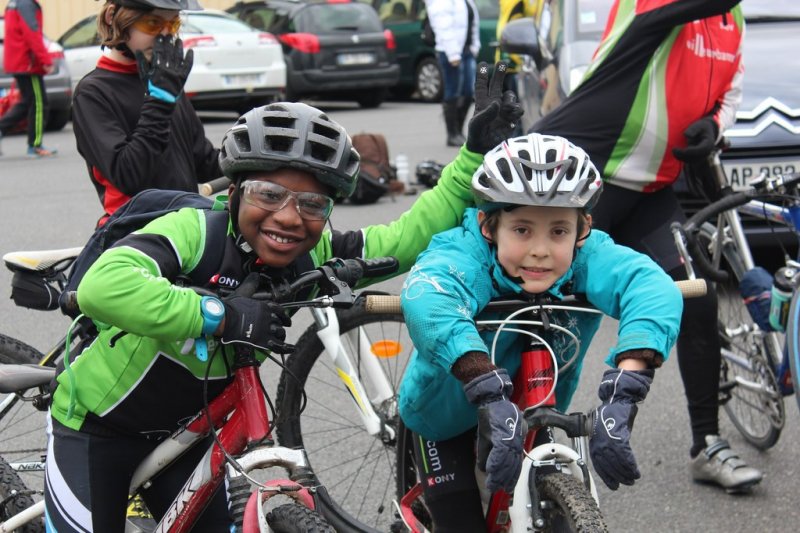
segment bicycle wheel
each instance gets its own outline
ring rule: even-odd
[[[542,477],[537,483],[538,490],[545,521],[545,526],[541,531],[556,533],[579,532],[594,533],[607,532],[608,528],[602,515],[592,495],[578,479],[570,475],[554,473]]]
[[[0,454],[10,463],[26,463],[22,477],[25,483],[32,489],[43,490],[43,470],[36,471],[34,465],[41,463],[46,452],[46,413],[33,407],[30,402],[20,400],[13,395],[1,395],[0,400],[5,406],[0,412]],[[43,357],[41,352],[19,340],[0,334],[0,364],[37,364]]]
[[[780,361],[780,355],[771,353],[768,334],[758,329],[754,323],[739,293],[739,283],[745,272],[739,254],[732,242],[726,242],[723,246],[720,264],[729,274],[728,282],[715,283],[718,300],[718,332],[722,354],[720,381],[720,395],[724,409],[732,423],[748,442],[760,450],[768,449],[777,442],[785,421],[783,399],[777,384],[770,361]],[[701,245],[709,245],[716,228],[705,224],[700,233]]]
[[[349,393],[317,335],[315,326],[310,327],[296,343],[296,352],[287,360],[287,370],[282,373],[278,389],[278,409],[277,432],[280,443],[288,447],[305,447],[317,482],[325,486],[330,497],[326,504],[336,509],[348,526],[357,528],[370,527],[386,532],[396,519],[392,503],[397,488],[395,451],[399,421],[396,392],[412,351],[412,344],[401,313],[367,314],[362,301],[352,307],[338,312],[341,341],[360,377],[368,398],[373,398],[374,388],[364,373],[364,359],[357,355],[367,353],[377,358],[394,392],[393,397],[379,404],[371,403],[382,423],[379,435],[368,434]],[[307,404],[301,416],[302,390],[307,393]],[[322,511],[335,528],[340,526],[332,515]]]
[[[267,515],[267,521],[271,529],[276,533],[337,533],[324,519],[319,513],[302,505],[296,504],[284,504],[276,508]]]
[[[4,522],[10,517],[15,515],[33,505],[34,501],[30,490],[25,485],[17,474],[6,461],[0,456],[0,523]],[[45,531],[44,523],[41,518],[39,518],[14,531],[17,533],[39,533]]]

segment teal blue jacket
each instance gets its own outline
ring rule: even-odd
[[[416,349],[400,387],[400,414],[406,426],[430,440],[442,440],[452,438],[477,424],[476,408],[466,401],[461,382],[451,374],[451,367],[459,357],[470,351],[489,353],[494,332],[478,332],[474,319],[492,299],[522,293],[520,286],[505,275],[497,260],[495,248],[489,246],[480,234],[476,209],[468,209],[461,227],[440,233],[419,257],[404,284],[401,296],[404,315]],[[633,349],[653,349],[667,358],[677,338],[682,310],[682,297],[671,279],[647,256],[614,243],[608,235],[593,229],[569,269],[548,292],[561,299],[569,286],[572,293],[582,293],[601,312],[619,320],[617,343],[606,356],[606,363],[613,366],[616,354]],[[556,389],[557,409],[566,410],[576,389],[586,353],[603,316],[598,314],[555,311],[551,321],[572,331],[581,342],[577,348],[566,334],[551,330],[542,335],[555,350],[561,368]],[[496,365],[507,369],[512,378],[518,370],[521,350],[527,338],[515,333],[503,333],[498,340],[495,358]]]

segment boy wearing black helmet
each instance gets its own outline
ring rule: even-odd
[[[98,61],[97,67],[79,82],[73,97],[73,124],[78,151],[85,160],[90,178],[96,190],[104,211],[99,224],[135,194],[149,188],[197,191],[197,184],[222,176],[217,162],[218,152],[206,137],[202,123],[182,90],[192,66],[193,50],[183,51],[182,42],[177,36],[181,21],[180,10],[198,9],[197,2],[186,0],[107,0],[97,18],[98,33],[104,53]]]
[[[524,430],[520,411],[510,399],[513,389],[511,378],[518,370],[526,336],[509,333],[498,336],[494,362],[488,356],[496,330],[478,332],[474,319],[492,299],[503,297],[531,297],[548,292],[555,299],[580,292],[602,312],[619,320],[618,342],[605,359],[610,367],[602,378],[590,447],[593,465],[603,481],[614,491],[621,484],[632,485],[640,476],[629,441],[637,403],[645,399],[656,368],[666,359],[676,339],[682,307],[681,297],[670,278],[648,257],[613,243],[607,234],[591,229],[591,211],[602,191],[601,177],[584,151],[563,138],[532,133],[505,141],[485,155],[483,166],[474,174],[472,186],[480,207],[468,209],[461,226],[435,236],[427,250],[421,254],[405,282],[401,294],[403,311],[415,349],[400,387],[400,416],[411,431],[426,503],[437,532],[486,532],[478,485],[474,475],[476,434],[491,448],[486,465],[488,490],[513,492],[522,465]],[[560,368],[555,393],[558,409],[565,411],[577,386],[587,348],[600,323],[601,314],[554,312],[550,316],[550,323],[570,331],[580,341],[578,348],[559,328],[549,328],[542,336],[554,350]],[[440,467],[435,472],[427,470],[434,460]]]
[[[220,165],[231,181],[229,211],[182,209],[158,219],[120,241],[100,256],[83,278],[76,295],[81,311],[102,325],[96,341],[71,364],[71,371],[60,374],[51,407],[52,437],[48,452],[45,502],[49,520],[57,530],[68,530],[123,531],[129,479],[137,464],[168,435],[203,407],[206,374],[209,400],[219,394],[231,380],[232,344],[248,344],[263,352],[286,352],[284,328],[291,322],[275,304],[234,294],[214,303],[225,312],[221,318],[204,315],[199,294],[174,284],[179,277],[192,277],[194,268],[212,256],[219,267],[210,278],[192,282],[215,292],[238,287],[252,273],[265,273],[274,281],[287,280],[332,258],[395,256],[405,272],[434,233],[456,225],[473,199],[468,183],[485,150],[510,131],[522,112],[512,94],[501,95],[504,68],[497,68],[489,88],[488,67],[484,66],[476,83],[479,88],[476,113],[471,122],[468,145],[444,171],[438,186],[422,195],[410,210],[392,224],[371,226],[355,231],[323,231],[335,198],[348,196],[355,187],[360,160],[345,130],[323,112],[301,103],[276,103],[246,112],[227,132],[222,143]],[[142,495],[154,517],[161,517],[206,448],[198,445],[158,477]],[[224,491],[220,491],[193,531],[228,531],[229,523]],[[208,345],[208,363],[197,360],[193,341],[203,337]],[[209,232],[224,233],[224,246],[209,246]]]

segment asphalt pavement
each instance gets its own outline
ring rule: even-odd
[[[722,433],[744,459],[765,472],[765,479],[749,495],[728,495],[720,489],[692,483],[689,474],[690,433],[684,395],[674,354],[658,373],[648,398],[641,406],[633,434],[633,445],[643,477],[635,485],[612,492],[600,486],[601,507],[612,531],[652,533],[661,532],[695,532],[794,531],[800,521],[797,477],[800,434],[798,407],[793,397],[786,398],[787,424],[775,448],[760,453],[747,445],[722,413]],[[12,251],[63,248],[83,245],[102,211],[83,162],[76,149],[70,123],[63,131],[45,134],[45,146],[60,150],[56,157],[32,161],[25,156],[25,138],[19,135],[3,138],[0,162],[0,216],[4,226],[0,234],[0,255]],[[349,104],[317,103],[334,119],[343,124],[351,134],[374,131],[386,135],[391,155],[407,154],[412,171],[417,162],[429,158],[446,163],[458,152],[444,146],[445,134],[439,106],[404,102],[388,102],[375,110],[364,110]],[[9,298],[11,275],[5,268],[0,272],[0,319],[0,332],[22,340],[44,351],[63,334],[69,321],[58,312],[43,312],[17,308]],[[337,205],[331,222],[335,228],[351,229],[392,220],[410,206],[418,194],[382,198],[378,203],[365,206]],[[606,319],[588,355],[581,384],[571,408],[585,412],[596,403],[596,388],[604,369],[602,361],[615,337],[616,322]],[[232,114],[203,115],[207,135],[216,145],[237,116]],[[274,384],[275,368],[261,368],[268,381]],[[300,333],[306,325],[298,320],[290,336]],[[397,291],[400,281],[385,282],[384,288]]]

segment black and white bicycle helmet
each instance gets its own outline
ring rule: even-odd
[[[596,203],[602,190],[602,181],[599,173],[584,151],[562,137],[532,133],[524,136],[516,137],[503,142],[485,155],[483,164],[473,175],[472,188],[478,202],[485,210],[510,205],[542,206],[580,208],[589,212]]]
[[[224,174],[234,182],[244,173],[256,171],[271,171],[286,167],[299,169],[312,173],[323,183],[331,187],[338,198],[349,197],[355,189],[361,159],[344,128],[332,120],[323,112],[306,104],[281,102],[253,109],[240,117],[224,136],[219,157],[220,166]]]

